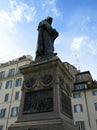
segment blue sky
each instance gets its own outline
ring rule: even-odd
[[[59,58],[64,62],[66,61],[77,67],[81,72],[89,70],[91,72],[93,79],[97,79],[97,0],[1,0],[0,3],[0,53],[0,63],[6,62],[13,59],[20,57],[20,56],[30,54],[33,58],[34,59],[35,58],[35,54],[37,39],[37,33],[38,35],[37,28],[38,24],[41,20],[47,18],[45,17],[49,16],[53,17],[53,22],[52,26],[57,29],[58,33],[59,31],[59,36],[56,40],[54,46]]]

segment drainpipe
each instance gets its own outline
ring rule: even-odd
[[[86,93],[86,91],[84,91],[85,98],[86,104],[87,113],[89,125],[90,129],[91,129],[90,117],[89,112],[88,103]]]

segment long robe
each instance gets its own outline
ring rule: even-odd
[[[55,38],[58,36],[58,32],[54,29],[53,29],[49,23],[46,21],[44,20],[40,22],[38,28],[38,36],[37,45],[36,56],[39,56],[44,55],[44,56],[48,55],[52,55],[54,50],[54,44],[53,46]]]

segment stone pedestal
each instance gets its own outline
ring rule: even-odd
[[[55,56],[50,59],[45,60],[38,62],[34,62],[31,64],[22,68],[21,67],[21,71],[24,76],[24,83],[22,89],[22,95],[21,100],[19,113],[18,118],[16,122],[10,126],[8,130],[77,130],[77,129],[73,124],[72,113],[71,106],[71,102],[70,98],[71,94],[70,88],[72,84],[73,78],[64,65],[57,56]]]

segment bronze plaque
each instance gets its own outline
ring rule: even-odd
[[[46,89],[37,91],[30,92],[26,92],[24,102],[23,114],[40,113],[38,112],[49,112],[53,111],[53,90],[51,87],[50,89]]]
[[[62,113],[66,115],[71,118],[72,118],[72,112],[71,101],[70,97],[68,97],[65,93],[61,91],[61,109]]]

